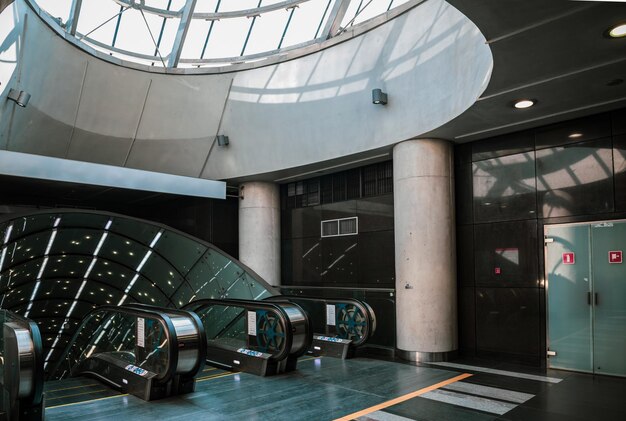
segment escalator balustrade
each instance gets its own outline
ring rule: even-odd
[[[0,419],[11,421],[39,421],[44,419],[43,370],[43,352],[41,336],[38,327],[33,321],[6,310],[0,310],[0,321],[2,325],[0,341],[0,363],[2,388],[2,398],[0,402]]]
[[[353,356],[358,348],[366,343],[376,330],[376,317],[372,308],[365,302],[353,298],[337,299],[283,295],[267,297],[265,300],[278,303],[287,302],[295,303],[307,312],[311,320],[313,331],[313,342],[308,352],[314,355],[321,355],[345,358]]]
[[[179,394],[193,392],[195,385],[195,378],[202,370],[206,353],[205,342],[200,322],[195,315],[182,311],[171,310],[167,313],[151,309],[133,306],[103,306],[88,314],[82,321],[64,353],[64,355],[48,373],[48,379],[63,379],[68,377],[87,376],[95,378],[117,390],[135,395],[145,400],[151,400]]]
[[[263,376],[296,370],[297,358],[303,355],[310,346],[312,339],[312,332],[308,316],[298,305],[289,302],[271,303],[262,301],[225,299],[218,300],[204,299],[189,303],[184,308],[197,314],[203,323],[206,333],[208,349],[208,362],[218,367],[247,372]]]

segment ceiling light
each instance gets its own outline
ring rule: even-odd
[[[572,139],[576,139],[582,137],[583,135],[582,133],[578,132],[574,132],[569,135],[568,138]]]
[[[611,38],[621,38],[626,37],[626,23],[624,23],[614,26],[607,30],[608,36]]]
[[[529,108],[536,104],[537,100],[527,99],[522,99],[514,102],[514,107],[517,109],[524,109]]]

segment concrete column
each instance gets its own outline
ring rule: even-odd
[[[280,206],[280,197],[278,185],[266,182],[248,182],[240,185],[239,214],[239,260],[249,267],[270,284],[274,286],[280,285]]]
[[[399,143],[393,148],[394,184],[394,201],[397,345],[399,357],[415,361],[439,361],[448,359],[457,349],[456,253],[455,242],[454,188],[453,169],[453,147],[447,140],[421,139]]]

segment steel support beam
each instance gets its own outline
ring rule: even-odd
[[[74,36],[76,35],[78,21],[79,19],[82,4],[82,0],[72,0],[72,3],[68,20],[66,24],[66,31],[70,34]]]
[[[350,4],[351,0],[337,0],[334,4],[327,21],[325,26],[320,36],[323,39],[327,39],[331,38],[337,34],[340,28],[340,25],[347,11]]]
[[[184,44],[190,25],[197,0],[187,0],[185,6],[183,7],[179,26],[168,63],[168,67],[174,68],[178,66]]]

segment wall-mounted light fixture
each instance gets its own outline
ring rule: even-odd
[[[24,91],[11,88],[9,91],[8,95],[8,99],[14,101],[18,106],[22,107],[26,107],[30,99],[31,95],[28,93]]]
[[[386,105],[388,101],[387,93],[383,92],[381,89],[377,88],[372,90],[372,102],[373,104],[377,104]]]
[[[229,145],[229,137],[225,135],[217,135],[216,137],[218,146],[225,146]]]

